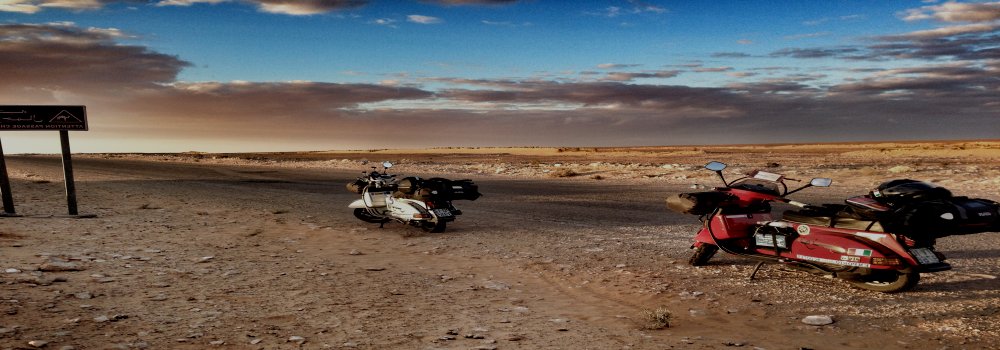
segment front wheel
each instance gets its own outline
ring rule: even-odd
[[[380,223],[389,222],[386,218],[379,216],[374,215],[369,212],[368,209],[362,208],[354,208],[354,216],[363,221],[371,223]]]
[[[886,293],[896,293],[906,291],[913,288],[919,281],[920,277],[918,272],[905,272],[891,271],[875,275],[865,276],[847,281],[856,288]]]
[[[714,255],[718,250],[718,246],[710,244],[704,243],[693,248],[694,252],[689,261],[689,265],[694,266],[702,266],[707,265],[708,262]]]
[[[425,232],[434,233],[440,233],[445,231],[447,224],[447,222],[439,219],[435,221],[425,221],[421,223],[421,227]]]

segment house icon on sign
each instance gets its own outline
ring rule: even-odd
[[[57,114],[52,118],[50,119],[49,123],[70,124],[79,124],[83,123],[83,121],[66,110],[63,110]]]

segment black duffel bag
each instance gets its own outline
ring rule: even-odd
[[[953,235],[970,234],[996,231],[1000,230],[1000,204],[990,200],[960,196],[948,198],[909,203],[896,210],[884,220],[893,232],[914,236],[916,238],[938,238]]]
[[[870,197],[883,204],[895,207],[899,207],[910,203],[923,202],[951,198],[953,194],[947,189],[927,182],[909,179],[897,179],[884,182],[871,191]]]
[[[461,180],[451,180],[443,178],[430,178],[421,182],[420,187],[423,189],[428,189],[437,193],[433,195],[436,199],[449,200],[467,200],[474,201],[483,195],[479,191],[479,186],[475,184],[472,180],[465,179]]]

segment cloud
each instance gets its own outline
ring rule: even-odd
[[[726,72],[731,71],[734,69],[731,67],[703,67],[699,68],[696,68],[692,70],[695,72],[703,73],[710,72]]]
[[[240,121],[266,120],[276,116],[294,116],[310,119],[338,115],[337,109],[365,103],[389,100],[423,98],[431,97],[432,93],[415,88],[402,87],[391,84],[347,84],[312,82],[206,82],[190,83],[178,82],[154,91],[140,95],[124,105],[139,113],[143,110],[168,110],[179,115],[186,115],[196,119],[201,119],[209,115],[218,120]],[[183,100],[183,105],[176,104]]]
[[[636,0],[629,0],[629,2],[632,6],[632,13],[652,13],[661,14],[667,12],[665,8],[642,1]]]
[[[746,53],[738,52],[717,52],[719,53],[715,53],[711,54],[711,57],[716,58],[745,58],[754,57],[751,55]]]
[[[423,24],[436,24],[444,22],[440,19],[435,17],[420,15],[415,14],[411,15],[407,15],[407,19],[409,22]]]
[[[156,6],[191,6],[195,4],[203,3],[210,4],[216,4],[230,1],[232,0],[162,0],[158,2],[157,1]]]
[[[838,57],[842,58],[851,55],[860,53],[861,49],[856,47],[842,46],[843,47],[821,48],[787,48],[776,51],[770,54],[771,57],[781,57],[804,58],[808,59],[825,58]]]
[[[818,32],[814,33],[808,33],[800,34],[785,36],[784,39],[789,40],[796,40],[803,39],[821,37],[828,36],[832,33],[828,32]]]
[[[423,2],[428,3],[447,6],[476,5],[505,5],[512,4],[518,2],[518,0],[423,0]]]
[[[481,20],[481,23],[488,25],[501,26],[513,26],[515,25],[511,22],[507,21],[499,21]]]
[[[396,28],[398,27],[394,24],[396,21],[392,19],[384,18],[381,18],[373,20],[370,23],[378,25],[392,27],[392,28]]]
[[[986,77],[972,78],[988,72],[987,68],[954,67],[955,73],[941,79],[954,79],[952,85],[918,81],[932,78],[924,75],[947,67],[929,66],[919,69],[887,73],[911,75],[915,80],[909,84],[882,80],[888,78],[872,75],[868,81],[823,88],[806,83],[823,76],[802,76],[733,85],[719,88],[628,84],[620,82],[579,83],[498,81],[476,80],[481,89],[444,89],[435,95],[441,105],[466,105],[473,103],[511,106],[524,105],[552,107],[519,113],[516,107],[486,111],[449,110],[446,114],[435,108],[399,108],[384,112],[398,117],[431,118],[434,114],[442,119],[458,120],[470,130],[487,127],[491,131],[470,142],[493,144],[512,144],[500,137],[514,137],[521,144],[624,144],[705,143],[704,132],[711,130],[714,140],[731,143],[750,142],[806,142],[924,138],[986,137],[997,130],[980,127],[1000,116],[1000,106],[991,95],[997,84]],[[978,79],[981,85],[973,84],[952,94],[950,89],[963,78]],[[886,86],[903,89],[890,96],[881,95]],[[939,128],[942,117],[950,121],[948,129]],[[898,125],[887,122],[890,117],[904,122]],[[889,85],[871,85],[881,80]]]
[[[155,6],[191,6],[197,4],[216,4],[226,2],[238,2],[245,3],[255,6],[262,12],[290,15],[312,15],[360,7],[367,4],[369,0],[160,0],[155,2]],[[138,4],[151,3],[151,0],[6,0],[0,2],[0,11],[28,13],[36,13],[45,8],[56,8],[74,10],[93,10],[102,8],[109,4],[116,3],[127,3]]]
[[[0,25],[0,101],[9,104],[85,103],[94,115],[88,137],[103,137],[119,145],[112,149],[78,148],[84,151],[132,151],[161,147],[174,139],[173,152],[218,145],[232,151],[349,147],[412,147],[476,145],[603,145],[703,143],[804,142],[936,138],[995,138],[1000,109],[995,93],[1000,90],[1000,58],[987,58],[997,41],[993,34],[969,32],[941,37],[869,38],[867,45],[785,50],[775,57],[812,57],[886,59],[902,54],[929,60],[923,65],[908,62],[907,68],[871,68],[851,71],[854,78],[838,83],[829,80],[839,75],[787,74],[788,67],[776,67],[761,77],[719,87],[643,84],[643,79],[673,77],[692,70],[719,71],[739,79],[753,74],[720,67],[703,67],[701,62],[669,70],[580,72],[577,80],[554,76],[496,79],[389,76],[380,84],[312,82],[177,82],[178,74],[192,63],[142,46],[124,44],[129,35],[113,28],[87,28],[68,23]],[[604,69],[634,68],[630,64],[608,63]],[[121,149],[122,139],[137,140],[132,149]],[[397,125],[420,125],[419,132]],[[890,125],[888,117],[901,122]]]
[[[142,3],[146,1],[138,0],[45,0],[6,0],[0,2],[0,11],[5,12],[14,12],[32,14],[39,12],[46,8],[56,8],[72,10],[92,10],[101,8],[110,3]]]
[[[912,9],[904,12],[901,16],[905,21],[935,20],[943,22],[987,22],[1000,20],[1000,2],[966,3],[948,2],[940,5],[927,6],[916,9]]]
[[[884,70],[876,72],[868,77],[859,81],[840,85],[832,90],[838,92],[856,92],[868,94],[892,94],[897,95],[901,93],[924,96],[934,95],[939,100],[944,96],[954,96],[967,98],[978,97],[993,99],[996,91],[1000,91],[1000,72],[997,68],[1000,63],[983,66],[967,62],[939,64],[925,66]]]
[[[0,90],[21,92],[32,91],[49,95],[62,91],[72,91],[84,94],[99,90],[111,90],[118,91],[153,87],[157,84],[173,82],[180,70],[191,64],[176,57],[151,51],[141,46],[122,45],[115,41],[126,36],[117,29],[85,28],[78,27],[71,23],[55,23],[51,24],[14,24],[0,25],[0,76],[4,77],[0,82]]]
[[[313,82],[199,82],[195,83],[177,83],[131,94],[126,98],[88,105],[88,111],[102,111],[101,118],[91,118],[91,132],[98,132],[114,140],[142,138],[131,147],[151,149],[162,148],[161,144],[171,144],[172,149],[190,150],[212,148],[223,151],[299,149],[326,149],[348,145],[363,146],[383,137],[398,137],[402,140],[415,137],[391,131],[386,128],[409,120],[388,120],[376,114],[359,115],[348,110],[360,104],[401,99],[428,99],[433,93],[414,88],[368,84],[344,84]],[[129,151],[118,146],[114,151]]]
[[[736,101],[742,99],[719,88],[699,88],[680,86],[648,85],[633,85],[614,82],[578,83],[560,83],[548,81],[528,82],[507,82],[495,82],[495,89],[446,89],[438,93],[438,97],[463,101],[484,102],[520,102],[525,103],[556,102],[571,103],[589,107],[610,107],[617,106],[635,108],[646,110],[667,110],[671,107],[682,107],[689,111],[697,109],[706,115],[716,115],[712,108],[719,107],[724,110],[724,100]]]
[[[333,11],[355,8],[363,6],[367,4],[368,0],[243,0],[257,5],[262,12],[291,15],[313,15],[325,13]]]
[[[669,70],[665,71],[658,71],[636,72],[610,72],[606,74],[602,80],[607,81],[613,81],[624,82],[642,78],[660,78],[662,79],[675,77],[681,73],[681,71],[673,70]]]
[[[885,41],[912,40],[918,40],[940,38],[968,34],[972,34],[996,32],[1000,27],[999,23],[987,24],[976,23],[972,24],[948,26],[927,30],[921,30],[899,35],[887,36],[879,37]]]
[[[32,14],[36,13],[42,10],[41,7],[28,1],[18,1],[9,1],[0,3],[0,11],[6,12],[10,12]]]
[[[826,18],[822,18],[813,20],[810,20],[803,22],[803,25],[812,26],[814,26],[822,24],[827,22],[831,20],[829,19],[831,18],[827,17]]]
[[[812,20],[804,21],[802,25],[811,26],[815,26],[823,24],[834,20],[847,21],[852,21],[867,18],[863,15],[856,14],[854,15],[847,15],[841,16],[834,18],[830,17],[826,17]]]
[[[144,4],[153,3],[157,6],[190,6],[198,4],[216,4],[228,2],[236,2],[245,3],[257,7],[261,12],[289,15],[314,15],[361,7],[368,4],[370,0],[1,0],[0,5],[0,12],[14,12],[32,14],[39,12],[46,8],[57,8],[73,10],[93,10],[102,8],[109,4],[116,3],[125,3]],[[423,2],[446,6],[475,5],[506,5],[518,2],[518,0],[427,0]]]
[[[933,19],[942,22],[962,24],[947,25],[937,28],[884,36],[861,38],[866,44],[847,46],[804,48],[785,48],[771,53],[770,57],[788,57],[808,59],[823,58],[835,58],[853,60],[879,61],[905,59],[925,60],[930,61],[950,59],[979,61],[1000,59],[1000,48],[996,44],[1000,39],[1000,2],[982,3],[963,3],[949,2],[941,5],[927,6],[905,12],[904,19],[909,21]]]
[[[1000,24],[968,24],[951,26],[896,35],[873,38],[875,42],[866,48],[869,52],[867,56],[872,59],[897,59],[901,58],[930,60],[947,59],[976,60],[985,60],[1000,59],[1000,48],[996,44],[1000,39]]]
[[[741,45],[750,45],[754,43],[752,40],[746,39],[739,39],[741,40],[737,40],[737,43]]]
[[[191,64],[176,57],[156,52],[140,46],[124,45],[116,41],[127,36],[114,29],[81,28],[69,23],[50,24],[16,24],[0,25],[0,90],[0,104],[87,104],[90,111],[100,111],[101,117],[92,119],[91,130],[116,130],[123,133],[114,137],[135,137],[142,134],[151,137],[188,137],[181,135],[224,135],[229,131],[240,135],[262,133],[269,129],[295,134],[295,128],[304,125],[316,126],[325,132],[352,128],[334,124],[347,113],[340,110],[361,104],[391,100],[428,99],[434,96],[432,92],[400,85],[346,84],[309,82],[177,82],[177,74]],[[288,124],[289,119],[303,124]],[[178,134],[168,136],[166,129]]]
[[[642,66],[639,64],[627,64],[605,63],[601,63],[603,64],[599,64],[595,67],[602,69],[617,69],[630,68]]]
[[[630,7],[609,6],[596,12],[585,12],[585,14],[595,16],[614,18],[626,15],[655,14],[662,14],[668,12],[665,8],[637,0],[628,0]]]

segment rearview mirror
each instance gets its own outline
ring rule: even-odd
[[[387,169],[392,167],[393,165],[393,163],[386,161],[382,163],[382,166]]]
[[[819,187],[829,187],[832,183],[832,179],[828,178],[813,178],[810,183],[812,186]]]
[[[705,168],[709,170],[716,171],[721,171],[727,167],[728,166],[724,163],[718,162],[716,161],[712,161],[705,165]]]

